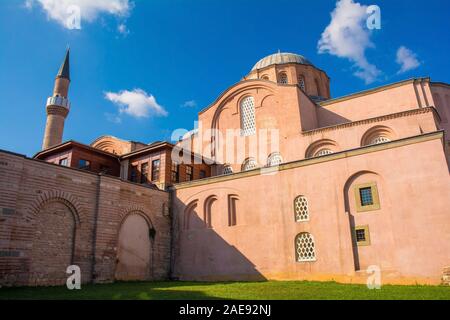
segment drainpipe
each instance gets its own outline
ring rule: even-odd
[[[102,174],[100,173],[99,172],[97,180],[96,199],[94,215],[93,237],[92,240],[92,251],[91,272],[91,284],[95,283],[95,278],[96,256],[96,241],[97,235],[98,221],[100,202],[100,194],[101,180]]]

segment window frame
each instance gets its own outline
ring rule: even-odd
[[[144,184],[149,182],[148,178],[149,174],[149,162],[143,162],[141,165],[141,171],[140,180],[141,184]],[[145,169],[147,170],[144,170]]]
[[[256,134],[256,104],[254,96],[247,95],[242,98],[239,103],[240,120],[241,128],[241,136],[245,137],[252,136]],[[244,108],[252,108],[250,110],[244,111]],[[246,102],[251,99],[251,107],[250,106],[250,102]]]
[[[154,182],[159,182],[160,180],[161,163],[161,159],[154,159],[156,160],[152,160],[151,171],[151,181]],[[158,165],[157,166],[154,164],[158,163]]]
[[[91,161],[84,159],[79,159],[78,162],[78,169],[83,170],[90,170],[91,168]],[[81,166],[81,162],[83,161],[87,164],[85,166]]]
[[[187,165],[186,165],[185,169],[186,181],[193,181],[193,174],[194,170],[193,166]],[[190,169],[190,173],[188,173],[188,169]],[[188,178],[189,176],[189,180]]]
[[[171,179],[172,183],[178,183],[180,182],[179,177],[179,173],[180,165],[178,163],[174,162],[172,162],[171,167]],[[174,176],[175,173],[175,178]]]
[[[138,171],[138,165],[131,165],[130,168],[130,172],[129,181],[135,183],[137,183]]]
[[[369,227],[368,225],[365,225],[361,226],[356,226],[354,229],[354,238],[357,245],[358,246],[370,246],[371,244]],[[364,231],[365,239],[364,241],[358,241],[357,236],[357,231],[361,231],[362,230]]]
[[[354,189],[355,194],[356,210],[358,212],[363,212],[379,210],[381,209],[378,190],[377,185],[374,181],[369,183],[361,184],[356,185]],[[362,205],[362,201],[360,191],[362,189],[368,189],[366,188],[370,188],[372,193],[372,197],[373,203],[372,205]]]
[[[60,166],[69,167],[69,164],[68,157],[67,157],[60,159],[59,162],[58,162]],[[63,163],[64,162],[66,163]]]
[[[289,81],[287,73],[283,71],[281,71],[280,73],[279,71],[278,78],[278,83],[284,85],[290,84],[289,83]]]
[[[300,233],[296,235],[294,242],[295,250],[295,259],[297,263],[313,263],[317,261],[317,252],[316,247],[317,249],[315,238],[310,232],[305,232]],[[298,240],[303,234],[308,235],[312,242],[312,247],[313,257],[311,258],[306,259],[304,258],[300,259],[300,255],[298,251]]]

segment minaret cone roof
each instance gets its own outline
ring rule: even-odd
[[[70,49],[67,49],[64,61],[61,66],[57,75],[57,78],[64,78],[70,80]]]

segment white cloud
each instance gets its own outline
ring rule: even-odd
[[[396,61],[401,67],[399,71],[398,70],[398,74],[402,73],[418,68],[421,64],[418,60],[416,54],[409,49],[403,46],[401,46],[397,51],[396,57]]]
[[[185,102],[180,106],[182,107],[193,108],[197,107],[197,102],[194,100],[190,100]]]
[[[167,116],[168,112],[160,105],[157,102],[154,96],[147,94],[144,90],[138,89],[132,90],[134,91],[123,90],[117,93],[109,92],[105,92],[105,98],[110,101],[117,105],[121,114],[124,113],[137,118],[147,118],[152,115],[161,116]]]
[[[346,58],[353,62],[357,70],[354,74],[361,79],[365,80],[366,84],[374,82],[382,72],[374,65],[369,63],[365,55],[366,48],[374,48],[374,44],[370,41],[370,31],[366,28],[367,12],[366,14],[367,7],[358,3],[353,2],[353,0],[341,0],[336,3],[336,7],[331,14],[332,19],[330,23],[323,32],[318,44],[319,53],[328,53],[342,58]]]
[[[48,18],[53,20],[59,23],[63,26],[69,29],[73,29],[73,19],[79,19],[82,21],[93,22],[99,15],[103,13],[121,17],[125,17],[128,16],[134,4],[128,0],[26,0],[24,5],[28,8],[32,8],[35,3],[40,4],[42,8],[47,14]],[[79,17],[75,16],[79,13]]]

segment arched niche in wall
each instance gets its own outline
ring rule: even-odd
[[[367,146],[372,145],[389,142],[395,140],[396,136],[393,130],[387,126],[383,126],[379,125],[371,128],[368,130],[366,132],[363,136],[361,140],[361,146]]]
[[[335,141],[328,139],[322,139],[311,144],[307,149],[305,153],[305,158],[310,158],[328,155],[339,151],[339,149],[338,145]]]

